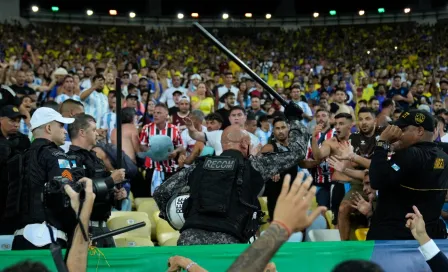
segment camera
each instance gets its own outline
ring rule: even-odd
[[[74,191],[80,194],[80,200],[82,201],[84,197],[84,188],[85,184],[78,181],[71,182],[69,179],[62,177],[54,177],[50,182],[45,183],[42,196],[42,201],[45,208],[56,213],[61,212],[70,207],[70,198],[66,193],[64,188],[65,184],[71,186]],[[113,188],[108,188],[104,178],[95,178],[97,179],[92,179],[93,191],[96,195],[93,209],[91,217],[91,220],[100,221],[106,221],[110,215],[111,207],[114,203],[114,193]]]

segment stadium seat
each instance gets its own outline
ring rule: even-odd
[[[12,246],[12,243],[14,239],[14,235],[0,235],[0,251],[2,251],[11,250]]]
[[[153,217],[154,222],[157,224],[157,222],[158,222],[160,218],[159,215],[160,211],[155,211],[157,212],[154,212],[152,217]]]
[[[145,222],[146,226],[124,233],[127,235],[133,235],[137,236],[146,237],[151,235],[151,223],[146,213],[142,212],[120,212],[120,214],[113,217],[107,221],[107,226],[110,230],[114,230],[138,223]]]
[[[164,219],[159,219],[157,223],[156,229],[156,233],[157,239],[159,245],[162,245],[169,240],[173,238],[179,239],[180,233],[172,228],[167,221],[163,220]]]
[[[334,217],[332,212],[333,211],[329,210],[325,213],[325,216],[329,229],[334,229],[334,226],[332,222]]]
[[[140,204],[142,204],[144,202],[150,202],[155,203],[155,200],[151,197],[147,197],[149,198],[136,198],[134,199],[135,203],[135,207],[137,211],[138,209]]]
[[[146,213],[148,217],[151,222],[151,227],[152,239],[155,240],[156,238],[156,222],[154,219],[154,213],[159,211],[159,210],[155,202],[156,201],[145,201],[143,202],[138,204],[137,211]]]
[[[323,229],[318,229],[316,230],[312,230],[308,232],[308,236],[307,237],[311,242],[322,241],[341,241],[339,230],[335,229],[329,229],[321,230]]]
[[[365,241],[366,239],[367,234],[369,230],[369,228],[358,228],[360,229],[356,229],[355,234],[357,240],[360,241]]]
[[[131,206],[134,211],[136,209],[135,204],[135,199],[133,195],[132,190],[129,194],[129,199],[131,202]]]
[[[266,222],[266,223],[261,225],[260,228],[260,232],[264,231],[269,227],[269,223],[268,223],[270,218],[267,205],[267,197],[260,197],[258,198],[262,212],[266,213],[265,214],[263,218],[262,217],[262,222]]]
[[[165,241],[161,246],[177,246],[178,237],[175,237],[171,238]]]
[[[118,247],[153,247],[154,245],[149,236],[144,237],[129,235],[124,235],[118,237],[114,239],[117,248]]]

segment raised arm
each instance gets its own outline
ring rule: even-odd
[[[203,132],[199,132],[194,126],[190,118],[188,117],[187,117],[183,120],[185,120],[185,124],[188,130],[189,136],[193,139],[197,141],[200,141],[205,143],[206,141],[205,133]]]

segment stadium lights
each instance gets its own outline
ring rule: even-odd
[[[362,16],[366,13],[365,12],[364,10],[360,10],[359,13],[360,16]]]
[[[180,13],[178,13],[177,16],[178,19],[183,19],[184,18],[184,14]]]
[[[117,11],[115,10],[109,10],[109,14],[112,16],[113,16],[117,15]]]
[[[229,18],[229,14],[225,13],[222,15],[223,20],[224,19],[225,20]]]
[[[86,14],[89,16],[93,15],[93,11],[92,10],[88,10],[87,9]]]
[[[37,6],[32,6],[32,8],[31,8],[33,12],[38,12],[39,11],[39,7]]]
[[[332,16],[335,16],[337,14],[336,11],[337,10],[332,10],[328,13]]]
[[[192,12],[191,17],[196,18],[200,17],[199,16],[199,14],[197,13],[193,13]]]
[[[58,12],[59,11],[59,7],[55,6],[52,6],[51,9],[53,12]]]
[[[252,13],[245,13],[245,17],[247,18],[251,18],[252,17]]]
[[[132,12],[130,12],[129,15],[130,18],[135,18],[136,17],[136,13]]]
[[[410,13],[411,9],[409,8],[405,8],[404,11],[404,13]]]
[[[266,16],[266,19],[271,19],[272,15],[270,14],[266,14],[265,18]]]
[[[370,54],[370,51],[367,51],[367,54]]]
[[[378,13],[384,13],[385,11],[385,9],[383,8],[378,8]]]
[[[314,14],[313,12],[313,17],[315,18],[319,17],[319,13],[315,12]]]
[[[396,50],[399,48],[396,46],[393,48]]]

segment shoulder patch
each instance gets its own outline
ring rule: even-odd
[[[206,158],[206,159],[203,165],[203,168],[207,170],[216,171],[233,171],[237,165],[237,160],[234,158],[227,158],[223,157],[223,158],[218,157],[214,157],[212,158]]]
[[[58,159],[59,168],[62,169],[71,169],[71,166],[69,160],[62,159]]]
[[[445,165],[444,167],[444,159],[442,158],[436,158],[435,161],[434,165],[434,169],[444,169]]]
[[[52,154],[52,156],[57,157],[61,157],[61,156],[65,158],[68,156],[62,151],[54,151]]]

